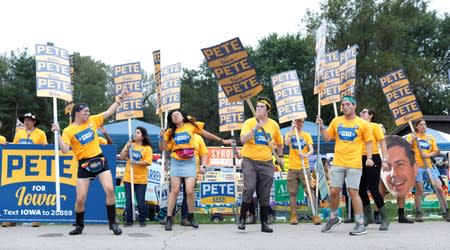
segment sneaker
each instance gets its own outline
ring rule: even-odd
[[[183,226],[192,226],[191,222],[187,219],[183,219],[180,221],[180,225]]]
[[[314,225],[320,225],[321,224],[321,220],[319,216],[315,215],[317,216],[312,216],[312,221]]]
[[[350,235],[354,235],[358,236],[359,235],[363,235],[367,234],[367,231],[363,224],[356,223],[356,224],[352,231],[349,232]]]
[[[114,232],[112,233],[115,235],[120,235],[122,234],[122,230],[120,229],[118,224],[116,223],[112,223],[114,224],[110,224],[109,227],[110,230]]]
[[[325,225],[321,230],[321,232],[330,232],[337,226],[342,223],[342,219],[339,217],[337,217],[333,219],[329,219]]]
[[[414,220],[408,218],[405,214],[402,214],[398,216],[398,223],[405,223],[410,224],[414,223]]]
[[[416,211],[415,216],[415,222],[423,222],[422,216],[423,218],[423,213],[420,211]]]

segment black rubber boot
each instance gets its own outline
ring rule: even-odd
[[[381,224],[381,222],[380,213],[378,211],[374,211],[373,215],[374,217],[374,223],[377,224]]]
[[[115,235],[119,235],[122,234],[122,230],[119,227],[116,221],[116,211],[115,204],[111,205],[106,205],[107,210],[107,214],[109,223],[109,229],[112,230]]]
[[[86,212],[82,211],[84,212],[76,212],[76,218],[75,229],[69,232],[69,235],[77,235],[81,234],[84,228],[84,213]]]
[[[261,230],[262,232],[271,233],[273,232],[273,229],[269,227],[268,220],[269,211],[270,207],[268,206],[262,206],[260,207],[261,221]]]
[[[238,225],[238,229],[241,230],[245,230],[246,226],[245,227],[246,220],[246,216],[247,212],[251,205],[252,204],[248,203],[242,202],[240,213],[239,221]]]
[[[172,227],[173,223],[172,218],[171,216],[167,216],[165,223],[165,231],[172,231]]]
[[[388,214],[384,205],[383,207],[379,208],[379,211],[381,219],[381,224],[379,228],[379,230],[384,231],[388,230],[389,224],[390,224]]]
[[[193,213],[189,213],[188,217],[188,221],[190,222],[192,227],[195,228],[199,228],[199,226],[197,222],[196,222],[194,218],[194,214]]]

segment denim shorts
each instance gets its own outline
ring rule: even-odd
[[[416,182],[420,182],[429,181],[429,177],[427,171],[427,169],[419,167],[418,169],[418,173],[416,177]],[[439,171],[435,168],[430,168],[430,170],[433,180],[439,180]]]
[[[351,168],[339,166],[332,166],[331,168],[331,172],[330,176],[331,180],[331,187],[342,188],[344,181],[345,181],[347,188],[351,188],[357,190],[359,190],[359,186],[361,178],[362,173],[362,169],[360,168]]]

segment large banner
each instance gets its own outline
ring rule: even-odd
[[[263,88],[257,78],[255,68],[239,38],[238,37],[212,47],[201,49],[208,63],[208,67],[213,71],[216,78],[230,102],[234,102],[250,98],[257,95]]]
[[[154,51],[153,52],[154,68],[154,72],[156,85],[157,105],[156,110],[156,114],[158,115],[162,112],[161,107],[161,68],[160,51],[158,50]]]
[[[326,23],[322,23],[316,32],[316,37],[315,50],[316,54],[315,65],[315,71],[314,92],[312,93],[317,94],[321,92],[319,91],[322,91],[324,86],[320,83],[322,83],[321,78],[322,78],[324,62],[326,41],[326,31],[327,33]]]
[[[244,120],[244,105],[242,101],[233,102],[229,102],[224,93],[221,87],[219,85],[218,92],[219,114],[220,119],[219,124],[219,131],[222,132],[237,130],[241,130]]]
[[[293,120],[307,117],[306,110],[304,105],[302,93],[296,70],[291,71],[283,72],[273,76],[271,78],[278,114],[280,124],[286,122],[292,121]]]
[[[421,118],[422,114],[419,106],[409,82],[405,72],[403,69],[398,69],[383,76],[378,79],[394,118],[396,125],[399,126],[413,120]]]
[[[161,69],[161,108],[163,112],[164,112],[180,108],[181,86],[181,76],[182,72],[181,63],[171,65],[167,66]]]
[[[124,100],[122,102],[121,106],[117,109],[116,114],[116,120],[122,120],[130,118],[136,118],[143,117],[143,105],[142,101],[143,97],[142,88],[142,77],[141,70],[139,61],[134,63],[132,63],[114,66],[114,72],[115,94],[119,96],[123,89],[128,89],[129,93],[128,97]]]
[[[320,102],[322,106],[341,101],[340,100],[340,87],[341,81],[339,72],[340,68],[340,64],[339,51],[336,50],[328,53],[323,57],[324,64],[321,81],[319,82],[323,87],[321,94],[321,100]]]
[[[61,210],[56,212],[54,145],[28,145],[10,144],[8,145],[0,145],[0,202],[1,206],[0,215],[0,221],[23,222],[37,221],[42,222],[58,222],[71,223],[75,220],[74,208],[76,196],[76,186],[78,165],[71,150],[67,155],[60,152],[59,162],[60,177]],[[85,221],[89,223],[107,223],[107,218],[105,204],[106,197],[100,184],[97,179],[91,183],[86,203]],[[117,147],[113,145],[105,145],[101,148],[115,179],[116,154]]]
[[[354,96],[354,91],[356,75],[356,63],[357,49],[357,45],[353,45],[353,46],[349,48],[344,51],[340,52],[340,74],[341,82],[340,89],[341,97],[346,96]]]
[[[50,45],[36,44],[36,53],[35,57],[36,63],[36,88],[38,97],[55,97],[69,102],[72,101],[72,93],[70,69],[69,54],[67,50]]]
[[[200,196],[201,204],[233,204],[236,202],[235,193],[235,186],[234,182],[200,182]]]

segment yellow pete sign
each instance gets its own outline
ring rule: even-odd
[[[393,114],[396,125],[399,126],[408,122],[423,117],[421,111],[412,89],[409,83],[409,81],[403,69],[399,69],[379,78],[377,78],[382,88],[386,98],[388,104]]]
[[[356,63],[357,49],[357,45],[353,45],[353,46],[340,53],[340,82],[341,82],[340,89],[340,97],[347,96],[354,96],[354,90],[356,75]]]
[[[37,96],[42,97],[55,97],[67,101],[72,101],[71,73],[69,59],[69,54],[67,50],[48,45],[36,44],[36,51],[35,59],[36,63],[36,84]]]
[[[324,87],[321,91],[321,100],[320,102],[322,106],[340,101],[340,83],[341,85],[340,76],[340,64],[339,51],[338,50],[327,53],[324,58],[325,64],[320,84]]]
[[[171,65],[167,66],[161,69],[161,89],[160,87],[161,93],[161,110],[164,112],[180,108],[181,90],[181,78],[182,70],[181,63]]]
[[[279,121],[281,123],[292,121],[292,120],[302,118],[306,118],[307,116],[303,100],[303,98],[297,74],[295,70],[289,71],[278,74],[271,77],[272,84],[278,113]]]
[[[124,100],[123,100],[121,105],[118,109],[116,113],[116,119],[121,120],[131,118],[136,118],[143,117],[143,109],[142,100],[143,96],[142,89],[142,77],[141,70],[139,61],[134,63],[132,63],[114,66],[114,72],[115,94],[118,95],[126,88],[129,92],[128,97]]]
[[[1,166],[2,170],[1,181],[1,186],[18,183],[27,182],[55,182],[54,151],[52,150],[29,150],[7,149],[3,149],[1,157]],[[67,185],[76,186],[78,164],[76,160],[74,159],[72,150],[67,154],[62,154],[60,151],[60,182]]]
[[[160,50],[155,50],[157,51],[153,51],[154,71],[156,85],[157,103],[156,114],[158,115],[162,112],[161,107],[161,65],[160,54]]]
[[[233,102],[229,102],[219,85],[218,92],[219,114],[220,119],[219,124],[219,131],[222,132],[236,130],[241,130],[244,120],[244,105],[242,101]]]
[[[252,63],[239,38],[238,37],[212,47],[202,49],[203,54],[208,62],[208,66],[213,72],[229,101],[234,102],[250,98],[262,91],[262,86],[258,80],[256,75],[256,71]]]

